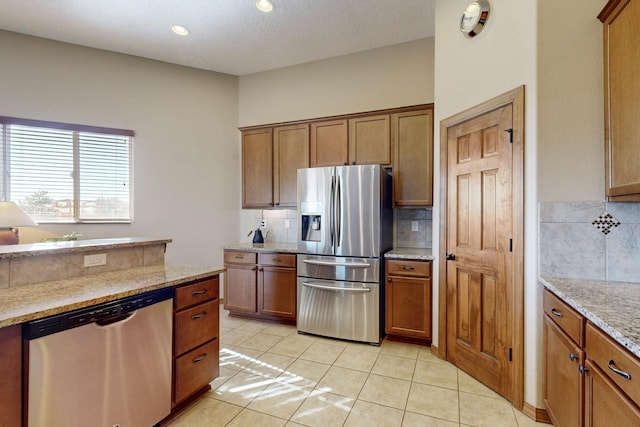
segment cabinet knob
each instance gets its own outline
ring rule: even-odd
[[[583,373],[588,372],[588,368],[587,367],[582,365],[583,364],[579,364],[578,369],[580,374],[585,374]]]
[[[391,283],[392,282],[392,278],[390,277],[388,277],[387,282]]]
[[[265,270],[263,268],[259,268],[259,269],[257,270],[261,272]]]
[[[578,357],[572,352],[570,352],[569,355],[569,357],[572,362],[576,360],[577,360]]]

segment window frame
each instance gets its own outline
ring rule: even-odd
[[[0,172],[5,174],[8,156],[8,147],[5,135],[5,126],[17,125],[69,131],[73,132],[73,217],[66,220],[38,219],[37,223],[63,224],[100,223],[132,223],[134,215],[133,203],[134,197],[133,181],[134,173],[134,166],[133,157],[135,132],[132,130],[57,122],[2,116],[0,116]],[[98,134],[128,137],[128,176],[129,184],[128,199],[129,207],[128,218],[80,218],[80,197],[79,150],[79,140],[78,133],[84,133]],[[0,189],[0,195],[4,201],[8,193],[9,179],[5,176],[2,180],[3,185]]]

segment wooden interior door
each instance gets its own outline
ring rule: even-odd
[[[512,211],[513,199],[512,169],[513,165],[511,137],[513,130],[512,105],[505,105],[449,128],[447,135],[448,164],[447,193],[447,359],[503,396],[511,400],[510,344],[512,340],[512,288]]]

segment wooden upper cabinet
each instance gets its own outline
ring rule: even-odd
[[[393,164],[393,202],[394,208],[410,207],[412,208],[433,206],[433,109],[410,111],[391,115],[391,138],[394,149]]]
[[[296,125],[279,127],[274,128],[273,133],[274,161],[273,167],[274,179],[274,207],[295,207],[297,204],[297,169],[309,167],[309,124]]]
[[[265,129],[247,130],[242,132],[242,164],[243,186],[243,197],[242,208],[264,208],[273,206],[273,157],[272,128],[263,128]]]
[[[636,24],[640,19],[640,0],[610,0],[598,16],[604,25],[605,149],[606,194],[611,201],[640,201],[640,102],[638,98],[640,91],[640,44],[638,40]]]
[[[390,127],[390,115],[386,115],[368,116],[350,119],[349,122],[349,164],[370,164],[391,165],[391,158],[392,152],[391,148]]]
[[[348,164],[348,122],[345,118],[344,120],[332,120],[312,123],[310,133],[310,167],[337,166]]]

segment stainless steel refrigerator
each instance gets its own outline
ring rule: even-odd
[[[383,289],[381,281],[383,275],[383,254],[392,247],[393,212],[391,206],[391,175],[378,165],[358,165],[352,166],[299,169],[297,178],[298,215],[299,219],[297,273],[297,332],[379,344],[383,329]]]

